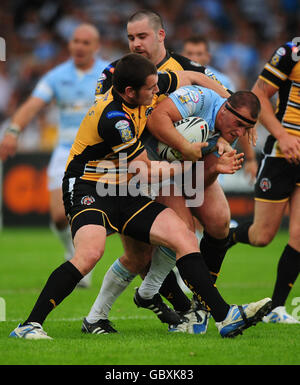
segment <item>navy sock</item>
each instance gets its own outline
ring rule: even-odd
[[[230,307],[224,300],[213,283],[205,262],[200,252],[194,252],[186,255],[177,260],[176,265],[183,280],[197,298],[205,307],[209,309],[216,322],[222,321],[225,319]]]
[[[163,295],[173,306],[176,311],[185,312],[189,310],[191,306],[191,303],[189,299],[182,290],[179,285],[177,281],[177,279],[175,273],[171,270],[167,277],[165,279],[159,291],[159,293]]]
[[[223,239],[218,239],[211,236],[206,232],[204,230],[203,236],[200,243],[200,249],[206,264],[210,272],[213,283],[215,283],[219,274],[226,252],[228,248],[227,247],[229,240],[229,236]]]
[[[59,304],[73,291],[77,284],[83,277],[81,273],[78,270],[71,262],[67,261],[52,272],[37,301],[32,311],[27,319],[24,323],[25,324],[29,322],[37,322],[42,325],[48,314]]]
[[[252,224],[252,222],[245,222],[238,226],[233,230],[232,238],[235,243],[241,243],[250,244],[249,237],[248,235],[249,229]]]
[[[300,270],[300,253],[287,244],[279,260],[277,271],[277,277],[272,298],[272,308],[279,306],[284,306],[284,305],[293,285],[297,278]]]

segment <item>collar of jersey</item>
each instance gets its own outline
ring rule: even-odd
[[[166,55],[162,61],[155,66],[159,69],[171,56],[168,50],[166,50]]]
[[[116,100],[120,102],[130,108],[133,109],[139,106],[137,105],[139,104],[132,104],[127,102],[119,95],[117,91],[116,92],[112,86],[112,94],[114,98],[114,100]]]

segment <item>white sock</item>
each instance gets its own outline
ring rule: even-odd
[[[157,247],[153,254],[150,268],[138,291],[139,295],[144,299],[151,299],[154,295],[158,293],[161,286],[164,280],[171,270],[175,265],[176,261],[175,253],[168,249],[161,247]]]
[[[105,275],[102,284],[100,291],[91,309],[89,314],[86,318],[89,323],[94,323],[101,319],[107,319],[110,310],[113,304],[116,300],[121,294],[128,286],[136,275],[132,273],[123,266],[118,258],[109,269]]]
[[[57,229],[57,228],[53,222],[50,223],[50,228],[59,239],[63,245],[65,250],[65,258],[66,260],[70,260],[74,255],[75,250],[73,244],[71,230],[69,225],[62,229]]]

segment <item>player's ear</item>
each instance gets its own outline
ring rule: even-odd
[[[165,30],[164,29],[160,29],[158,32],[158,34],[159,42],[163,42],[165,39],[165,35],[166,37],[165,32]]]
[[[130,98],[131,98],[131,99],[136,97],[136,91],[132,88],[134,87],[128,86],[125,89],[125,95]]]

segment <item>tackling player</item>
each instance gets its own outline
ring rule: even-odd
[[[0,157],[3,161],[9,156],[13,156],[17,149],[19,134],[40,111],[44,106],[55,100],[60,112],[58,143],[52,154],[48,169],[48,188],[50,192],[50,203],[51,227],[62,242],[65,249],[65,259],[70,259],[74,253],[74,248],[68,223],[65,214],[62,199],[61,185],[65,166],[70,150],[80,124],[88,109],[94,102],[93,90],[96,85],[99,72],[108,64],[95,56],[100,47],[100,37],[98,31],[93,25],[83,24],[76,28],[69,43],[69,47],[71,58],[50,71],[41,78],[31,95],[19,108],[14,115],[3,139],[0,145]],[[86,276],[79,286],[85,287],[90,284],[90,276]]]
[[[241,224],[232,233],[232,244],[240,242],[259,247],[267,246],[276,235],[287,207],[289,207],[290,220],[289,225],[289,240],[279,260],[277,271],[277,278],[272,296],[273,302],[273,311],[263,320],[274,323],[300,323],[287,312],[285,306],[286,300],[300,271],[300,61],[299,50],[293,42],[288,42],[277,49],[265,66],[253,88],[253,92],[259,97],[262,107],[260,121],[270,133],[266,141],[255,187],[255,209],[253,222]],[[274,112],[270,99],[278,92],[278,99],[276,111]]]

